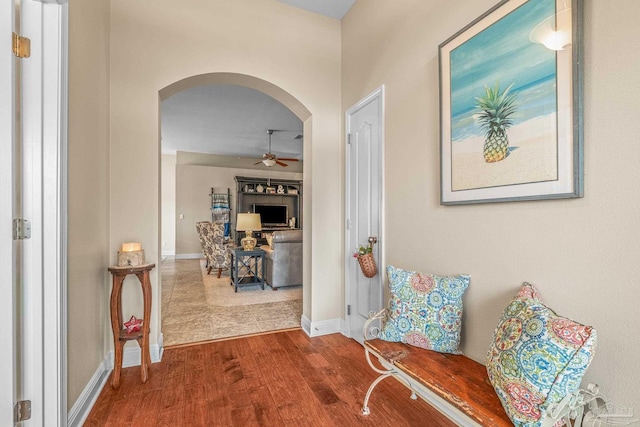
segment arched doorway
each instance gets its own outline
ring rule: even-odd
[[[303,135],[307,137],[307,129],[310,129],[311,117],[310,111],[294,97],[280,88],[264,80],[251,76],[234,73],[212,73],[202,75],[192,76],[176,82],[159,91],[159,100],[160,104],[172,96],[188,92],[195,88],[217,85],[232,86],[251,89],[272,98],[285,107],[303,123]],[[159,314],[165,339],[165,345],[170,346],[175,344],[172,339],[168,339],[169,333],[174,334],[171,327],[165,328],[163,310],[165,310],[161,304]],[[303,284],[303,305],[305,298],[310,298],[310,293]],[[305,228],[312,225],[305,221],[307,209],[304,209],[301,220],[305,223]],[[163,224],[162,214],[163,198],[161,194],[161,208],[160,219]],[[311,246],[307,243],[304,250],[308,255]],[[161,247],[160,253],[165,240],[163,236],[159,242]],[[193,340],[195,342],[207,339],[197,338],[195,333]],[[306,261],[303,265],[305,270],[311,268]],[[238,335],[246,334],[247,332],[240,331]],[[171,319],[168,323],[173,324],[175,319]],[[158,146],[163,147],[161,139]],[[161,125],[162,117],[158,117]],[[309,139],[303,138],[307,144]],[[194,227],[188,227],[189,232]],[[300,173],[300,179],[302,179],[302,173]],[[304,277],[310,277],[306,273]],[[160,177],[164,176],[161,171]]]

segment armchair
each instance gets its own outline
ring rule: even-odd
[[[207,274],[209,274],[214,267],[218,269],[217,277],[220,278],[223,269],[228,269],[230,266],[230,255],[227,249],[227,245],[224,239],[224,225],[220,223],[213,223],[206,221],[196,223],[196,227],[202,246],[204,254],[207,260]]]
[[[266,281],[274,290],[279,287],[297,285],[301,285],[303,281],[303,257],[302,230],[284,230],[273,232],[269,242],[271,246],[264,246],[260,247],[266,252]]]

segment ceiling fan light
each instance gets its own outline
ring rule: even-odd
[[[265,166],[270,167],[274,166],[276,163],[277,162],[273,159],[265,159],[261,161]]]

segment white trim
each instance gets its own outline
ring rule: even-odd
[[[133,343],[130,347],[127,345],[123,352],[123,363],[122,367],[124,368],[136,366],[140,366],[141,356],[141,348]],[[160,333],[158,343],[150,345],[150,355],[152,363],[156,363],[161,361],[164,350],[163,345],[163,334]],[[112,350],[109,355],[110,367],[114,367],[114,353]]]
[[[110,362],[110,355],[107,355],[103,360],[94,374],[90,379],[68,414],[67,425],[70,427],[82,426],[84,422],[87,418],[109,377],[111,371]]]
[[[201,253],[188,253],[186,254],[175,254],[175,259],[203,259],[204,257],[205,256]]]
[[[170,256],[175,256],[175,251],[173,250],[171,251],[162,251],[161,255],[165,257]]]
[[[110,351],[105,357],[94,374],[89,381],[69,412],[67,422],[68,427],[82,426],[92,409],[108,379],[114,365],[114,352]],[[139,347],[133,347],[124,349],[123,356],[123,368],[140,365],[141,352]],[[150,345],[150,355],[153,364],[161,361],[164,350],[163,345],[163,335],[159,334],[159,343]]]
[[[336,333],[341,333],[341,319],[339,318],[312,322],[312,321],[302,314],[301,319],[301,325],[304,332],[310,337],[314,337]]]
[[[15,100],[13,55],[11,49],[3,47],[0,51],[0,93],[4,94],[0,98],[0,180],[3,184],[0,194],[0,271],[4,272],[3,279],[0,283],[0,314],[0,343],[0,385],[0,425],[13,426],[13,410],[16,390],[15,385],[15,352],[16,348],[15,335],[15,302],[14,283],[15,283],[12,224],[13,212],[13,162],[12,147],[15,136],[14,111]],[[9,1],[0,2],[0,33],[7,42],[13,29],[13,17],[14,1]]]

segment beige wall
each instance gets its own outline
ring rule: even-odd
[[[160,0],[152,3],[111,0],[110,112],[110,159],[111,163],[110,248],[113,260],[117,248],[123,241],[141,241],[149,261],[157,263],[160,249],[159,122],[159,91],[175,82],[195,75],[219,72],[239,73],[257,77],[272,83],[295,97],[312,113],[312,133],[305,136],[305,184],[322,183],[313,192],[313,232],[320,236],[307,250],[314,264],[323,264],[323,271],[311,272],[311,284],[321,281],[324,298],[305,302],[304,314],[312,320],[334,319],[340,316],[341,289],[340,262],[340,209],[336,209],[335,196],[341,191],[340,146],[340,25],[338,21],[303,11],[273,0],[215,1],[193,0],[180,1]],[[154,298],[152,305],[151,343],[159,340],[159,298]],[[134,312],[141,304],[141,296],[125,289],[124,312]],[[157,267],[151,275],[154,296],[159,294]],[[310,168],[311,162],[330,165],[324,170]]]
[[[598,382],[608,396],[640,411],[638,356],[640,349],[636,315],[640,301],[639,283],[635,276],[640,258],[640,200],[638,196],[640,146],[637,142],[640,124],[634,117],[640,109],[640,63],[629,49],[640,37],[636,16],[640,16],[640,3],[634,0],[619,0],[614,8],[606,1],[585,1],[585,88],[584,96],[585,198],[579,199],[444,207],[439,204],[438,45],[497,3],[493,0],[465,0],[454,5],[448,2],[366,0],[357,2],[343,21],[343,103],[343,111],[383,83],[386,89],[386,256],[389,264],[435,274],[469,273],[473,279],[466,295],[463,334],[463,351],[483,364],[495,325],[502,311],[524,280],[537,285],[545,301],[561,314],[597,327],[600,345],[585,380]]]
[[[177,156],[174,154],[162,154],[161,159],[161,231],[161,254],[165,256],[175,254],[176,246],[176,236],[175,232],[176,220],[176,160]]]
[[[211,200],[209,195],[213,186],[216,193],[226,193],[228,189],[231,193],[231,207],[233,216],[237,214],[236,206],[237,200],[235,176],[246,176],[263,178],[302,179],[302,173],[292,173],[275,170],[257,170],[217,167],[178,164],[176,170],[176,220],[175,224],[176,236],[176,256],[198,254],[202,254],[202,248],[195,229],[196,221],[211,221]],[[179,214],[182,214],[184,218],[180,219]],[[231,233],[235,237],[235,230]],[[235,224],[235,218],[231,222]]]
[[[71,0],[69,8],[69,128],[68,151],[68,319],[68,407],[72,406],[105,357],[110,341],[108,304],[109,280],[107,269],[109,262],[109,145],[109,0],[87,2],[82,0]]]

